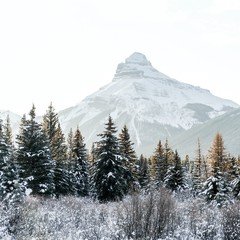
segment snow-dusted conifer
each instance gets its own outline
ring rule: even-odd
[[[125,125],[121,131],[119,135],[119,140],[120,152],[123,158],[123,162],[126,170],[126,174],[125,178],[127,181],[127,187],[126,191],[129,190],[134,190],[138,184],[137,181],[137,164],[136,166],[137,159],[135,151],[133,147],[134,144],[131,141],[127,126]]]
[[[71,173],[69,167],[69,160],[67,160],[67,146],[65,145],[65,141],[64,134],[63,134],[59,123],[58,123],[56,132],[53,138],[54,153],[55,161],[54,177],[55,189],[55,194],[57,197],[61,195],[66,195],[73,194],[75,191],[74,185],[71,177]]]
[[[210,150],[209,151],[209,157],[208,155],[210,165],[211,167],[211,174],[209,178],[205,181],[204,185],[203,194],[208,202],[214,201],[215,202],[217,206],[221,206],[226,203],[229,202],[230,198],[230,194],[231,190],[229,182],[227,181],[226,168],[228,161],[227,156],[225,152],[224,142],[221,134],[217,133],[212,144],[212,146]]]
[[[140,186],[142,189],[146,189],[149,185],[150,181],[150,173],[148,163],[147,157],[146,159],[141,153],[139,160],[138,161],[138,179]]]
[[[77,195],[80,196],[87,196],[89,193],[89,168],[87,158],[87,153],[86,146],[84,142],[84,139],[78,127],[74,135],[73,142],[73,148],[72,169],[72,173],[74,177],[74,182],[76,190]]]
[[[175,151],[174,157],[172,162],[172,166],[171,164],[168,169],[165,177],[164,182],[165,187],[173,191],[184,189],[185,187],[184,173],[182,167],[181,160],[179,156],[177,151]]]
[[[70,159],[70,162],[73,158],[74,151],[73,150],[73,138],[74,140],[73,132],[72,128],[71,128],[68,134],[67,141],[67,157],[69,161]]]
[[[67,154],[67,147],[65,142],[65,138],[63,133],[59,122],[58,115],[55,110],[51,102],[48,108],[46,113],[43,118],[43,128],[49,142],[52,159],[53,159],[55,163],[54,174],[54,179],[55,189],[54,193],[57,197],[61,195],[67,195],[73,193],[73,188],[72,190],[73,185],[70,179],[70,175],[68,167]]]
[[[94,188],[96,196],[101,202],[118,200],[122,199],[124,195],[124,191],[126,187],[126,179],[124,179],[125,174],[126,170],[125,170],[119,148],[118,140],[115,134],[117,131],[111,117],[109,115],[108,122],[104,125],[106,125],[105,129],[103,133],[99,135],[102,139],[98,142],[97,155],[97,159],[94,165],[93,180]]]
[[[2,124],[2,120],[0,120],[0,201],[2,202],[8,207],[12,205],[21,201],[25,193],[25,187],[24,183],[19,177],[18,170],[16,166],[13,161],[12,148],[12,142],[7,142],[7,138],[4,131],[3,132],[4,127]]]
[[[32,194],[47,195],[52,195],[54,188],[53,176],[54,178],[54,163],[51,157],[49,146],[47,139],[44,133],[40,124],[36,122],[35,117],[35,107],[33,106],[29,114],[31,119],[27,120],[25,116],[23,116],[20,128],[20,132],[17,138],[18,147],[17,152],[17,161],[20,167],[20,177],[28,181],[27,187],[31,189]]]
[[[6,121],[4,125],[3,126],[4,137],[5,141],[8,146],[13,146],[13,138],[11,125],[9,115],[7,115]]]
[[[164,153],[164,149],[161,142],[160,140],[155,150],[155,152],[151,159],[151,177],[153,181],[156,186],[160,186],[162,185],[167,172],[168,164],[166,155]]]
[[[202,188],[203,178],[203,165],[201,149],[200,140],[198,139],[197,145],[196,156],[194,161],[192,177],[192,187],[193,193],[197,195],[201,192]]]

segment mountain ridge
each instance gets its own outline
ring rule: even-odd
[[[210,119],[223,114],[235,108],[239,107],[239,105],[230,100],[222,99],[211,94],[209,90],[203,89],[186,83],[182,83],[176,80],[171,78],[155,69],[145,55],[138,53],[134,53],[123,62],[117,65],[117,69],[112,81],[94,93],[88,96],[81,102],[77,105],[59,112],[59,117],[65,133],[71,128],[75,128],[78,124],[82,131],[88,145],[92,142],[97,140],[97,133],[101,132],[107,117],[111,115],[120,129],[126,123],[135,144],[138,153],[145,152],[150,153],[159,139],[173,136],[190,129],[193,125],[204,123]]]
[[[66,136],[70,129],[75,129],[78,125],[90,149],[92,142],[99,140],[97,135],[103,131],[104,125],[109,115],[111,115],[119,130],[126,124],[128,128],[138,154],[143,153],[148,156],[153,153],[155,146],[159,140],[165,140],[167,137],[174,147],[178,148],[180,153],[184,154],[188,151],[192,153],[197,135],[194,129],[201,128],[201,126],[208,126],[208,122],[214,122],[213,119],[218,119],[217,117],[235,110],[239,105],[230,100],[224,99],[213,95],[209,90],[178,81],[162,73],[155,69],[145,55],[141,53],[135,52],[124,61],[117,66],[116,72],[111,82],[85,98],[78,104],[63,110],[59,112],[59,120]],[[0,117],[4,120],[9,113],[12,122],[14,136],[17,132],[21,116],[7,111],[0,111]],[[203,148],[207,145],[204,141]],[[41,116],[37,119],[41,122]],[[186,146],[182,145],[186,141]]]

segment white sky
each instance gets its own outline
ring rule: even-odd
[[[29,111],[33,102],[36,106],[38,115],[44,113],[51,100],[56,109],[60,110],[75,105],[85,97],[111,81],[115,72],[117,65],[135,51],[144,53],[156,69],[178,80],[209,89],[213,93],[221,97],[228,98],[240,103],[240,65],[240,0],[105,0],[65,0],[43,0],[39,1],[33,0],[0,0],[0,110],[7,109],[22,114]]]

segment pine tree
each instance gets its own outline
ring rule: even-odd
[[[166,160],[165,161],[167,162],[167,166],[170,166],[174,164],[174,159],[175,155],[174,152],[170,147],[168,141],[168,139],[166,139],[164,147],[164,156]]]
[[[136,189],[137,185],[138,185],[136,181],[137,181],[137,168],[136,163],[137,159],[135,151],[133,148],[133,145],[135,145],[131,142],[129,133],[127,128],[126,125],[125,125],[121,131],[121,132],[119,135],[119,142],[120,152],[123,158],[123,162],[126,170],[126,174],[125,178],[127,181],[127,187],[126,191],[128,190],[132,190]]]
[[[189,157],[189,155],[186,155],[184,160],[182,161],[182,165],[184,169],[187,173],[190,173],[191,171],[191,165]]]
[[[72,128],[71,128],[68,135],[67,141],[68,145],[67,156],[68,160],[70,160],[70,162],[73,158],[74,152],[73,147],[73,143],[74,139],[73,132]]]
[[[74,136],[73,143],[73,153],[74,151],[73,158],[73,165],[72,170],[74,178],[74,182],[78,196],[87,196],[89,193],[89,168],[87,158],[87,153],[86,146],[84,142],[84,139],[78,127],[77,129]]]
[[[239,200],[240,200],[240,166],[239,166],[237,161],[239,161],[236,158],[232,157],[231,160],[230,172],[230,176],[232,180],[231,183],[233,194],[233,196]]]
[[[149,171],[148,160],[141,154],[139,159],[138,162],[138,180],[140,185],[142,189],[146,189],[148,187],[150,180],[150,175]]]
[[[55,113],[55,110],[51,103],[46,113],[43,118],[43,128],[45,135],[46,135],[50,145],[50,149],[52,157],[55,161],[60,160],[66,160],[67,156],[66,157],[67,151],[67,147],[65,143],[65,140],[64,135],[62,132],[57,113]]]
[[[20,173],[20,177],[28,181],[27,187],[32,190],[32,194],[49,195],[53,193],[54,187],[53,179],[54,173],[54,163],[51,157],[49,146],[47,139],[42,129],[40,124],[36,122],[35,117],[35,107],[33,106],[29,114],[31,119],[27,120],[25,116],[23,116],[21,123],[19,136],[18,134],[17,139],[18,146],[17,153],[17,161],[21,169]]]
[[[180,190],[185,188],[184,175],[181,163],[181,160],[179,156],[177,151],[176,150],[174,156],[173,161],[173,165],[168,168],[164,181],[165,187],[174,191]]]
[[[3,126],[3,129],[5,141],[8,146],[13,146],[13,141],[12,130],[10,120],[9,115],[7,115],[6,122]]]
[[[232,182],[233,196],[239,200],[240,200],[240,176],[239,176],[235,178]]]
[[[156,186],[158,186],[162,185],[163,182],[166,175],[167,170],[168,166],[167,158],[164,152],[163,146],[162,145],[160,140],[155,150],[155,152],[152,158],[151,170],[151,175],[154,182]]]
[[[225,150],[223,139],[221,134],[219,133],[217,133],[212,144],[212,146],[210,150],[209,151],[209,161],[212,168],[212,174],[215,174],[221,172],[221,173],[226,172],[227,164],[228,164],[227,159],[228,161],[227,156]]]
[[[57,127],[59,122],[58,119],[58,115],[59,114],[55,113],[55,110],[52,104],[51,102],[46,113],[43,117],[43,129],[45,134],[48,138],[48,139],[51,144],[50,144],[52,155],[55,155],[53,154],[54,150],[51,148],[53,148],[52,143],[57,131]]]
[[[226,170],[227,164],[227,157],[225,151],[223,139],[220,133],[217,133],[212,144],[212,146],[210,150],[209,151],[209,160],[211,167],[211,174],[204,184],[204,189],[203,194],[208,202],[215,201],[217,206],[221,206],[226,203],[229,202],[229,194],[231,191],[230,186],[227,180]]]
[[[69,167],[67,159],[67,147],[65,143],[65,138],[60,125],[57,112],[56,114],[52,102],[43,118],[43,128],[49,142],[52,159],[53,159],[55,163],[54,174],[54,181],[55,189],[54,194],[58,197],[61,195],[65,195],[72,194],[74,191],[72,182],[70,176]]]
[[[99,135],[101,138],[100,142],[98,142],[98,151],[97,155],[98,157],[95,163],[94,162],[93,182],[96,196],[101,202],[118,200],[122,199],[124,195],[124,191],[126,187],[126,181],[124,178],[126,170],[123,165],[122,158],[120,154],[118,140],[115,135],[117,131],[110,115],[108,121],[105,125],[105,131]]]
[[[96,162],[97,156],[97,143],[92,143],[92,144],[89,156],[88,157],[90,166],[94,166],[92,165]]]
[[[67,157],[67,147],[65,143],[65,138],[59,123],[58,123],[55,134],[53,138],[50,142],[53,148],[52,151],[52,158],[56,161],[60,160],[64,160],[66,163]]]
[[[194,165],[192,177],[193,184],[192,189],[194,193],[194,194],[198,195],[200,193],[202,189],[203,171],[202,155],[201,151],[200,140],[198,139],[196,155],[194,163]]]
[[[72,194],[76,191],[75,190],[71,176],[71,173],[69,169],[69,163],[67,159],[67,145],[66,147],[65,142],[64,133],[63,135],[59,122],[54,136],[52,140],[52,144],[53,150],[54,151],[53,158],[55,161],[54,179],[55,187],[55,194],[58,198],[61,195],[67,195]]]
[[[203,179],[206,180],[209,176],[208,164],[205,157],[203,155],[202,157],[203,167],[202,171],[203,169]]]
[[[7,138],[4,131],[3,130],[4,126],[2,124],[2,120],[0,120],[0,201],[4,203],[6,207],[12,206],[12,205],[21,201],[25,193],[25,187],[24,183],[19,177],[18,171],[13,161],[12,154],[12,147],[11,142],[7,142]]]

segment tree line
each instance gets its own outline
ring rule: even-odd
[[[177,151],[172,150],[167,140],[163,143],[159,141],[152,156],[148,159],[142,155],[137,157],[126,124],[121,130],[118,136],[116,127],[110,115],[105,125],[105,129],[99,136],[100,140],[93,143],[91,150],[87,151],[83,136],[79,128],[74,133],[71,129],[66,140],[61,128],[58,117],[51,103],[43,118],[42,123],[36,122],[35,106],[32,107],[28,116],[24,115],[21,120],[19,132],[14,144],[9,116],[4,123],[0,120],[0,200],[7,205],[21,201],[25,195],[31,194],[35,196],[56,197],[71,195],[82,197],[90,196],[96,198],[101,202],[121,200],[125,195],[142,191],[147,192],[154,189],[166,188],[173,192],[185,191],[193,196],[205,198],[207,202],[214,202],[219,206],[240,198],[240,159],[227,154],[221,133],[217,133],[207,156],[203,156],[199,139],[197,146],[196,155],[194,159],[187,157],[182,161]]]

